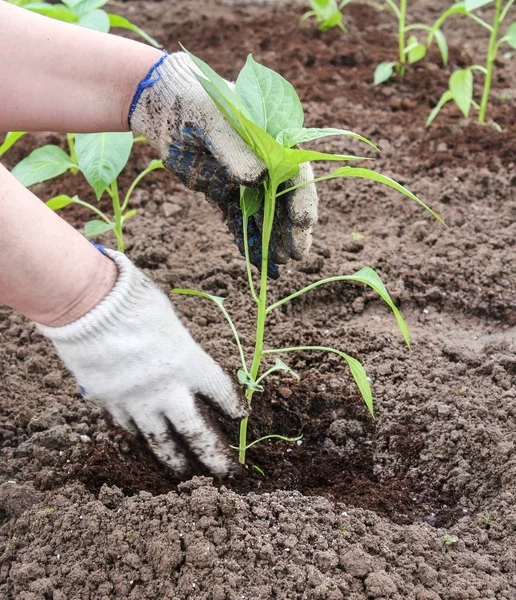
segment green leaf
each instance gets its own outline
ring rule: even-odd
[[[270,350],[265,350],[264,354],[280,353],[298,351],[324,351],[334,353],[343,358],[347,363],[350,369],[352,375],[369,410],[372,416],[374,417],[373,401],[371,388],[365,371],[361,363],[352,357],[338,350],[329,347],[317,346],[298,346],[300,347],[295,347]]]
[[[286,129],[280,132],[276,139],[283,147],[291,147],[303,143],[325,137],[337,135],[348,136],[359,140],[369,145],[379,151],[378,147],[366,138],[358,134],[348,130],[329,128],[294,128],[290,129]]]
[[[286,372],[290,374],[298,381],[300,381],[300,376],[285,363],[280,359],[276,358],[275,364],[271,371],[272,373],[272,370],[280,370]]]
[[[451,93],[456,104],[466,118],[469,116],[469,112],[471,107],[473,91],[473,76],[471,70],[468,68],[453,72],[449,80],[449,90]]]
[[[221,310],[229,324],[232,331],[239,351],[244,373],[247,373],[247,369],[244,355],[239,336],[235,326],[229,314],[223,305],[225,298],[211,295],[201,291],[186,289],[174,288],[170,292],[182,295],[188,295],[199,296],[213,301]]]
[[[446,102],[447,102],[453,99],[452,93],[448,89],[442,95],[437,104],[433,109],[430,114],[424,126],[428,127],[436,117]]]
[[[19,139],[27,132],[8,132],[5,137],[4,142],[0,146],[0,156],[6,153],[15,143]]]
[[[10,3],[16,6],[22,7],[27,4],[31,3],[31,0],[9,0],[9,4]]]
[[[320,22],[319,30],[324,31],[340,23],[343,17],[335,0],[310,0],[310,5],[313,9],[312,14],[316,17],[318,22]],[[309,15],[311,14],[307,13],[305,14]]]
[[[388,305],[391,309],[395,317],[400,330],[407,345],[410,347],[410,336],[408,328],[403,318],[398,309],[393,302],[382,280],[375,270],[369,267],[364,267],[357,272],[349,277],[355,281],[361,282],[372,288]]]
[[[425,57],[426,51],[426,45],[419,43],[416,36],[410,36],[408,39],[407,45],[404,50],[405,54],[407,54],[409,63],[412,64],[421,60]]]
[[[408,52],[408,60],[410,64],[416,63],[424,58],[426,54],[426,47],[423,43],[419,43],[413,48]]]
[[[467,11],[471,12],[494,1],[495,0],[465,0],[464,4]]]
[[[144,31],[124,17],[117,15],[108,13],[109,21],[111,27],[116,27],[125,29],[136,33],[151,45],[157,48],[162,48],[162,45]]]
[[[258,473],[263,476],[265,476],[265,474],[263,470],[257,465],[253,465],[253,469]]]
[[[122,216],[122,223],[124,223],[127,219],[131,218],[137,214],[137,210],[136,209],[132,209],[128,211]]]
[[[392,301],[386,288],[378,274],[371,267],[364,267],[352,275],[337,276],[319,280],[292,294],[278,301],[267,308],[267,313],[287,302],[322,285],[339,281],[349,281],[361,283],[369,286],[384,300],[391,309],[395,317],[406,344],[410,347],[410,338],[408,328],[398,309]]]
[[[46,204],[50,209],[54,210],[58,210],[63,208],[74,202],[77,197],[72,198],[67,195],[59,195],[47,200]]]
[[[78,23],[81,26],[101,32],[108,33],[110,29],[110,24],[109,19],[107,13],[101,9],[97,9],[93,11],[85,14],[80,17]]]
[[[321,160],[328,161],[339,161],[362,160],[372,160],[371,158],[359,157],[351,155],[342,155],[323,153],[317,151],[298,149],[291,149],[289,148],[284,150],[286,150],[290,158],[298,164],[310,161],[317,161]]]
[[[304,119],[303,109],[294,87],[280,75],[274,71],[258,63],[249,55],[245,65],[238,75],[235,90],[237,96],[246,107],[252,121],[274,138],[284,129],[302,127]]]
[[[337,6],[335,0],[309,0],[309,3],[312,9],[322,18],[326,18],[332,14]]]
[[[377,65],[374,74],[374,85],[378,85],[388,80],[393,74],[393,69],[396,64],[395,62],[382,62]]]
[[[416,36],[414,35],[410,35],[407,41],[407,44],[404,49],[404,53],[407,54],[410,50],[414,48],[418,45],[418,41]]]
[[[434,33],[437,45],[441,54],[442,60],[444,65],[446,66],[448,62],[448,47],[446,38],[443,32],[438,28]]]
[[[243,216],[247,219],[254,215],[260,208],[264,199],[264,190],[263,186],[256,188],[252,188],[241,186],[240,189],[240,205]]]
[[[369,381],[365,370],[361,363],[357,359],[336,350],[334,351],[347,361],[352,375],[358,387],[364,401],[372,417],[374,417],[374,411],[372,393]]]
[[[42,2],[34,2],[24,5],[24,8],[31,11],[63,22],[74,23],[77,21],[77,16],[63,4],[53,4]]]
[[[87,222],[84,227],[84,233],[86,237],[90,237],[100,235],[114,229],[116,223],[107,223],[104,221],[95,219]]]
[[[468,10],[464,7],[464,2],[460,1],[462,2],[457,2],[450,8],[443,13],[437,20],[431,28],[428,34],[427,46],[430,45],[436,32],[441,26],[446,19],[448,17],[454,14],[468,14]]]
[[[257,384],[253,379],[249,373],[241,369],[237,371],[237,377],[240,384],[241,385],[246,388],[256,392],[263,392],[264,390],[263,386]]]
[[[21,161],[13,168],[12,173],[21,183],[27,187],[56,177],[64,173],[70,168],[77,166],[62,149],[54,145],[47,145],[34,150],[31,154]]]
[[[252,147],[267,166],[270,178],[275,184],[279,184],[293,177],[299,173],[299,168],[298,163],[294,160],[290,154],[292,150],[283,147],[271,136],[265,131],[251,121],[247,119],[240,113],[238,116]]]
[[[516,22],[512,22],[507,31],[506,35],[501,38],[500,43],[503,42],[507,42],[512,48],[516,49]],[[1,154],[1,147],[0,149],[0,156]]]
[[[318,29],[321,31],[325,31],[330,29],[340,24],[341,24],[343,17],[342,12],[338,11],[326,19],[319,25]]]
[[[106,4],[108,0],[69,0],[66,2],[64,2],[77,17],[81,17],[94,11],[98,9]]]
[[[130,154],[133,142],[132,132],[111,132],[108,133],[77,134],[75,140],[75,148],[79,166],[87,180],[94,190],[98,201],[105,190],[118,176],[125,166]]]
[[[388,177],[371,170],[363,168],[345,166],[338,169],[332,174],[326,177],[328,178],[341,177],[348,177],[348,176],[368,179],[373,180],[393,188],[415,201],[428,211],[440,222],[446,227],[446,225],[440,216],[431,209],[422,201],[407,189],[395,181]]]
[[[201,72],[201,74],[194,70],[192,70],[198,80],[219,109],[238,133],[249,143],[250,143],[240,122],[236,115],[236,112],[247,113],[246,107],[242,104],[234,91],[223,78],[218,75],[213,69],[203,61],[195,56],[180,44],[182,49],[186,52]]]

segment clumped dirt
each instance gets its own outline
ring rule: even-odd
[[[302,344],[335,346],[362,360],[373,383],[376,418],[371,420],[346,369],[336,356],[319,353],[288,355],[288,363],[302,376],[299,384],[285,374],[272,378],[266,392],[256,400],[250,426],[250,440],[271,433],[304,437],[298,444],[268,441],[249,451],[249,464],[223,483],[200,477],[178,484],[141,443],[116,427],[102,411],[87,404],[49,345],[24,318],[0,306],[0,598],[25,600],[134,598],[179,599],[339,599],[492,600],[516,598],[516,298],[515,293],[516,185],[516,71],[513,58],[498,58],[489,115],[504,131],[463,119],[449,104],[428,131],[423,122],[441,94],[453,69],[480,61],[487,37],[471,23],[449,21],[450,66],[442,68],[435,50],[404,77],[375,88],[370,84],[376,63],[395,58],[394,24],[389,14],[362,3],[346,7],[348,36],[335,31],[321,33],[299,18],[305,8],[299,3],[166,2],[130,2],[116,8],[174,50],[178,39],[223,74],[232,78],[249,52],[295,84],[306,109],[308,125],[346,127],[372,138],[383,150],[374,168],[406,185],[445,218],[447,230],[409,200],[368,181],[331,181],[320,187],[320,218],[311,255],[302,263],[283,267],[281,278],[270,287],[277,299],[323,276],[351,273],[368,264],[379,272],[412,329],[411,351],[403,343],[392,315],[367,288],[343,283],[317,289],[271,314],[267,342],[277,347]],[[238,324],[247,353],[252,349],[253,323],[243,261],[213,207],[162,172],[152,173],[133,198],[140,217],[127,223],[127,254],[163,288],[192,287],[229,298],[227,305]],[[232,373],[238,366],[231,335],[215,306],[194,298],[175,298],[178,312],[197,340]],[[78,178],[68,175],[33,189],[44,200],[58,193],[77,193],[88,201],[88,192]],[[58,135],[24,137],[4,158],[11,167],[40,142],[63,143]],[[154,154],[140,144],[120,183],[123,189]],[[417,4],[412,20],[433,22],[445,2]],[[355,144],[331,138],[318,144],[322,150],[371,154]],[[70,208],[62,216],[79,227],[89,217],[82,209]],[[221,423],[230,440],[236,440],[235,425]],[[109,233],[98,241],[112,245]]]

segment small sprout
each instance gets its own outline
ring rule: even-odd
[[[253,465],[253,469],[259,474],[264,477],[265,477],[265,474],[263,470],[257,465]]]
[[[486,529],[490,529],[491,526],[493,521],[493,516],[489,513],[485,513],[484,517],[484,521],[486,528]]]
[[[345,33],[348,32],[343,23],[343,15],[341,11],[352,0],[344,0],[339,4],[337,4],[336,0],[308,0],[312,10],[307,12],[303,15],[302,20],[314,17],[319,24],[318,29],[321,31],[325,31],[337,26]]]
[[[447,534],[444,538],[443,540],[443,544],[446,550],[450,549],[452,546],[458,542],[458,537],[454,535]]]
[[[129,531],[126,535],[126,541],[131,544],[132,544],[138,539],[138,535],[134,532],[133,531]]]
[[[363,239],[365,238],[365,234],[360,233],[355,226],[352,231],[352,237],[353,239],[358,241]]]
[[[50,515],[55,513],[56,509],[53,507],[45,507],[37,512],[35,516],[38,520],[42,518]]]

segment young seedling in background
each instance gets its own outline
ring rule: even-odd
[[[343,15],[341,11],[345,6],[349,4],[352,0],[344,0],[339,4],[337,4],[336,0],[308,0],[312,10],[307,12],[302,17],[302,21],[314,16],[319,24],[318,29],[321,31],[325,31],[336,26],[340,28],[345,34],[347,30],[343,23]]]
[[[278,74],[254,61],[250,55],[238,77],[234,90],[204,62],[190,54],[198,69],[195,74],[206,91],[234,128],[262,159],[268,168],[268,177],[260,189],[242,188],[240,202],[243,219],[243,235],[247,272],[251,296],[256,305],[257,315],[253,358],[250,365],[246,360],[237,330],[223,304],[224,299],[197,290],[173,289],[174,293],[200,296],[209,299],[218,305],[232,329],[240,356],[241,366],[237,374],[240,383],[246,390],[246,398],[250,404],[254,394],[263,392],[263,382],[273,372],[284,371],[299,379],[289,366],[279,359],[271,366],[260,373],[262,360],[268,355],[304,351],[322,351],[334,353],[346,361],[369,411],[373,414],[372,392],[364,369],[359,361],[339,350],[323,346],[301,346],[276,349],[264,347],[266,317],[282,305],[323,284],[339,281],[357,282],[369,286],[378,293],[393,311],[405,341],[409,344],[408,329],[379,276],[372,268],[364,267],[352,275],[340,276],[320,280],[272,304],[267,303],[269,250],[276,203],[285,201],[285,196],[298,187],[340,177],[358,177],[380,182],[397,190],[423,206],[439,219],[424,203],[397,182],[372,170],[356,167],[344,166],[329,174],[293,187],[290,180],[298,174],[300,164],[309,161],[353,161],[361,158],[350,155],[336,155],[298,148],[299,144],[330,135],[340,135],[352,137],[377,149],[369,140],[348,130],[303,128],[304,112],[294,87]],[[262,256],[259,291],[255,290],[251,269],[247,236],[249,219],[258,211],[262,211]],[[248,444],[247,439],[248,418],[241,421],[239,445],[239,462],[245,464],[247,450],[259,442],[270,438],[289,439],[273,433]]]
[[[108,0],[63,0],[63,3],[51,3],[27,0],[6,0],[11,3],[36,13],[44,15],[57,20],[75,24],[98,31],[108,33],[112,27],[116,27],[126,29],[138,34],[147,42],[157,48],[162,47],[159,43],[141,29],[124,17],[106,12],[101,8],[107,4]]]
[[[426,126],[430,125],[442,108],[448,101],[453,100],[464,116],[468,117],[472,106],[479,111],[478,118],[479,123],[485,123],[487,107],[489,99],[494,64],[499,48],[503,43],[507,43],[511,48],[516,49],[516,22],[511,23],[504,36],[499,35],[500,28],[515,0],[509,0],[504,4],[502,0],[466,0],[454,4],[451,8],[444,12],[431,29],[429,36],[430,40],[442,24],[450,15],[459,14],[464,14],[489,31],[490,37],[485,66],[481,65],[473,65],[463,69],[455,71],[449,78],[449,88],[443,94],[435,107],[431,112],[426,122]],[[476,69],[485,75],[483,91],[480,105],[473,100],[473,73]],[[477,9],[495,2],[495,11],[492,26],[472,12]]]
[[[2,144],[0,144],[0,157],[8,151],[16,142],[19,139],[26,133],[24,132],[8,132]]]
[[[399,76],[403,77],[405,72],[405,68],[407,64],[413,64],[423,59],[433,39],[429,36],[426,45],[420,42],[416,35],[412,34],[405,38],[408,32],[420,30],[430,32],[430,27],[419,23],[406,26],[407,8],[407,0],[399,0],[399,6],[392,0],[386,0],[387,5],[391,8],[398,20],[398,37],[399,57],[397,61],[385,61],[378,64],[375,70],[374,77],[374,85],[378,85],[386,81],[396,72]],[[433,33],[442,56],[443,62],[446,66],[448,58],[448,46],[444,35],[440,29],[436,29]]]
[[[90,237],[113,231],[116,237],[118,250],[124,252],[123,224],[126,220],[137,214],[135,209],[127,210],[130,198],[136,186],[145,175],[154,170],[162,167],[161,161],[153,160],[133,181],[122,200],[118,186],[117,179],[128,161],[134,141],[133,133],[117,133],[68,134],[69,154],[56,145],[47,145],[35,150],[13,168],[12,173],[23,185],[29,186],[55,178],[69,170],[73,173],[81,172],[92,188],[99,202],[105,190],[112,199],[113,213],[112,218],[90,203],[82,200],[77,196],[60,195],[52,198],[45,203],[52,209],[57,210],[76,203],[87,208],[101,218],[88,221],[84,228],[85,236]]]

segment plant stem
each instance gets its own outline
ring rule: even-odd
[[[253,379],[256,380],[263,355],[263,344],[266,314],[269,247],[274,217],[277,186],[275,182],[269,181],[265,183],[264,215],[262,237],[262,256],[261,267],[260,288],[257,309],[257,318],[255,342],[255,349],[250,374]],[[247,432],[248,418],[246,417],[241,421],[239,443],[239,460],[240,464],[245,464],[247,444]],[[248,389],[245,394],[248,402],[252,402],[253,391]],[[248,252],[245,259],[248,263]]]
[[[505,6],[501,14],[499,22],[502,23],[505,18],[509,10],[513,4],[515,0],[509,0]]]
[[[113,230],[116,236],[117,240],[118,247],[118,251],[123,253],[125,249],[122,228],[122,224],[123,224],[121,207],[120,202],[120,198],[118,189],[117,180],[115,179],[112,183],[109,189],[110,189],[115,220],[115,226]]]
[[[67,141],[69,148],[70,155],[70,159],[76,164],[77,164],[77,155],[76,155],[74,139],[75,139],[75,134],[73,134],[67,133]],[[76,166],[70,169],[70,170],[73,175],[77,174],[79,170]]]
[[[487,62],[487,73],[485,79],[483,92],[479,114],[479,123],[485,123],[485,119],[491,84],[494,62],[496,58],[497,48],[497,39],[500,22],[500,16],[502,4],[502,0],[496,0],[495,14],[493,26],[490,37]]]
[[[162,161],[152,161],[146,169],[139,174],[134,180],[128,190],[121,208],[121,213],[123,213],[127,207],[130,198],[135,188],[142,178],[152,171],[163,167]]]
[[[246,267],[249,285],[252,297],[257,304],[259,304],[259,300],[256,294],[252,274],[251,265],[249,257],[248,238],[248,217],[243,214],[243,228],[244,248],[246,264]]]
[[[400,0],[399,28],[398,31],[399,53],[399,64],[397,69],[399,75],[403,77],[405,70],[406,55],[404,51],[405,47],[405,32],[406,10],[407,0]]]
[[[255,440],[248,445],[247,448],[248,449],[257,444],[267,440],[270,439],[278,439],[289,442],[296,442],[302,439],[303,436],[301,435],[294,438],[290,438],[288,437],[275,434],[270,434],[272,435],[267,435]]]
[[[110,219],[101,211],[93,205],[87,202],[83,201],[78,198],[74,198],[73,203],[83,206],[89,209],[99,216],[103,220],[107,223],[111,223]]]

